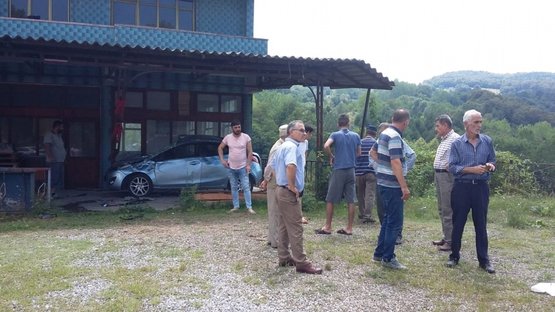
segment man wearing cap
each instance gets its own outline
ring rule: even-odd
[[[442,226],[443,237],[439,240],[431,242],[441,251],[451,251],[451,239],[453,227],[452,218],[453,212],[451,206],[451,193],[454,181],[453,174],[448,171],[449,157],[452,143],[460,137],[452,128],[452,120],[448,115],[444,114],[439,116],[435,119],[435,131],[437,136],[441,142],[437,149],[433,165],[435,173],[434,176],[438,206],[438,210]]]
[[[375,221],[372,217],[372,212],[375,200],[376,180],[375,172],[373,166],[370,165],[370,160],[369,151],[376,142],[375,137],[377,129],[374,125],[368,124],[366,127],[366,136],[361,141],[361,155],[356,157],[355,177],[356,175],[356,188],[359,212],[359,220],[363,223],[374,223]]]
[[[278,240],[277,224],[278,220],[277,215],[276,185],[275,172],[272,165],[275,154],[278,149],[282,144],[287,136],[287,124],[286,124],[279,127],[279,139],[274,144],[269,152],[268,161],[264,171],[264,179],[260,186],[262,189],[266,189],[267,197],[268,221],[269,221],[268,232],[268,244],[273,248],[277,248],[277,238]]]

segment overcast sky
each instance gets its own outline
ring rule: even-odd
[[[282,56],[359,59],[368,63],[391,80],[398,79],[405,82],[418,83],[446,72],[462,70],[477,70],[498,73],[509,73],[539,71],[555,72],[555,1],[549,0],[455,0],[306,0],[255,0],[254,37],[268,39],[268,54]]]

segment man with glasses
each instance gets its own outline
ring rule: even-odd
[[[326,198],[326,222],[324,227],[315,230],[316,234],[331,234],[334,204],[339,204],[343,197],[347,203],[348,211],[348,220],[347,227],[337,231],[338,234],[351,235],[355,212],[355,204],[356,199],[355,188],[355,175],[356,157],[361,156],[361,140],[359,135],[349,129],[349,119],[347,115],[343,114],[338,117],[338,124],[339,130],[331,134],[324,146],[324,150],[329,157],[330,164],[333,168],[329,181],[328,190]],[[335,151],[332,153],[332,145]]]
[[[239,120],[233,120],[230,125],[233,132],[224,137],[218,148],[218,152],[220,161],[224,167],[228,168],[228,172],[231,188],[233,207],[229,212],[235,212],[239,211],[239,182],[243,191],[247,210],[250,214],[256,214],[252,208],[252,204],[249,177],[253,152],[250,136],[242,132],[241,124]],[[224,159],[224,155],[223,151],[226,146],[229,148],[228,160]]]
[[[288,136],[276,152],[272,166],[276,176],[276,183],[278,186],[276,190],[276,196],[278,207],[277,211],[278,219],[278,264],[283,267],[288,266],[296,266],[296,272],[310,274],[322,274],[322,269],[314,266],[308,259],[304,251],[303,244],[302,210],[300,198],[302,197],[304,189],[304,166],[302,152],[298,147],[300,142],[304,141],[305,137],[305,133],[304,122],[297,120],[288,124],[287,132]]]

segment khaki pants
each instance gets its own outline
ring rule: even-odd
[[[273,248],[277,247],[278,233],[278,213],[277,215],[278,210],[276,194],[276,190],[277,186],[275,182],[275,177],[273,177],[268,181],[267,188],[267,198],[268,220],[268,241]]]
[[[302,215],[300,202],[296,197],[294,193],[283,187],[277,187],[276,192],[276,197],[278,205],[278,256],[280,261],[285,261],[291,258],[297,263],[297,267],[308,264],[309,262],[304,252],[303,243],[303,238]]]
[[[371,173],[367,173],[367,174],[356,176],[356,189],[359,211],[359,219],[371,219],[375,201],[376,185],[376,178],[375,174]]]
[[[448,242],[451,242],[452,238],[453,224],[453,211],[451,205],[451,195],[453,187],[454,181],[453,175],[448,172],[436,172],[434,176],[439,214],[442,225],[443,239]]]

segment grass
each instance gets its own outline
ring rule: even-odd
[[[480,311],[553,311],[555,305],[549,296],[535,294],[528,290],[534,283],[555,281],[555,202],[552,198],[532,197],[496,196],[491,199],[489,217],[490,256],[499,274],[489,275],[478,269],[474,247],[474,233],[470,219],[464,232],[461,264],[452,270],[444,266],[448,253],[438,253],[431,245],[431,241],[440,237],[440,225],[434,198],[413,198],[406,203],[404,233],[405,243],[396,249],[399,260],[409,266],[409,270],[397,272],[385,269],[370,260],[378,233],[378,225],[370,227],[357,225],[353,236],[332,235],[326,236],[312,234],[312,230],[323,224],[325,212],[323,203],[316,203],[304,213],[311,220],[304,233],[306,254],[325,270],[323,276],[314,278],[292,273],[288,268],[275,268],[275,253],[270,253],[265,245],[256,252],[256,259],[270,259],[253,262],[241,251],[236,251],[248,230],[257,226],[264,230],[266,217],[263,203],[255,203],[256,216],[239,214],[227,215],[227,205],[191,205],[161,212],[154,211],[147,206],[128,207],[118,212],[68,214],[59,212],[56,218],[45,220],[34,217],[1,217],[0,226],[0,311],[48,309],[54,311],[137,311],[160,304],[168,296],[182,296],[192,310],[205,308],[216,285],[198,275],[198,271],[206,261],[227,261],[226,275],[237,276],[242,288],[249,288],[254,293],[265,291],[276,292],[291,285],[300,285],[299,294],[309,297],[317,294],[342,301],[344,288],[333,276],[349,276],[354,284],[392,287],[400,293],[412,293],[432,301],[435,311],[466,309]],[[221,230],[223,235],[203,245],[186,244],[182,241],[174,242],[175,231],[188,231],[193,228],[196,235],[211,237]],[[82,296],[77,299],[67,295],[92,286],[88,284],[94,284],[100,291],[92,297]],[[346,216],[344,204],[335,209],[334,228],[343,227]],[[212,259],[212,248],[230,248],[231,259]],[[273,301],[261,293],[250,298],[253,304],[262,308]],[[228,235],[239,235],[239,245],[234,247],[225,241]],[[143,217],[136,219],[121,218],[138,214]],[[255,246],[263,246],[265,242],[255,242]]]

